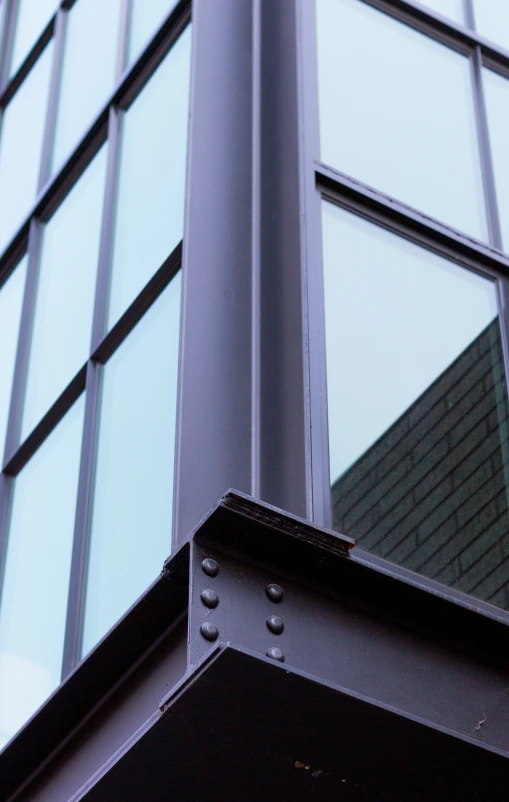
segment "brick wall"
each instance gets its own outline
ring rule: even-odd
[[[509,521],[506,482],[508,472],[508,406],[498,320],[494,320],[481,334],[349,470],[335,482],[332,488],[333,525],[338,531],[354,537],[359,547],[448,585],[509,610]]]

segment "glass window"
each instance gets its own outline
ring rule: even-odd
[[[39,172],[52,62],[53,47],[51,43],[45,50],[29,74],[8,105],[3,116],[0,149],[0,251],[4,250],[5,246],[25,217],[37,195]]]
[[[325,302],[331,491],[334,529],[354,537],[359,548],[509,610],[508,405],[497,309],[497,284],[325,201],[323,215]]]
[[[113,269],[110,300],[109,323],[113,325],[180,241],[183,234],[184,201],[188,115],[190,55],[190,28],[187,28],[126,114],[123,128],[119,193],[114,241]]]
[[[20,322],[27,267],[27,258],[26,256],[0,289],[0,427],[0,460],[3,456],[3,453],[9,410],[17,347]]]
[[[441,15],[449,18],[457,22],[464,24],[464,17],[463,0],[420,0],[425,6]]]
[[[88,652],[158,575],[171,549],[172,508],[180,297],[180,275],[177,275],[105,367],[93,512],[84,625],[83,654]]]
[[[504,248],[509,251],[509,156],[508,149],[509,111],[509,81],[490,70],[483,68],[483,75],[490,140],[494,169],[498,203]]]
[[[84,406],[83,397],[72,408],[16,478],[0,616],[0,748],[24,724],[60,682],[77,490]]]
[[[53,165],[56,170],[68,156],[106,101],[115,84],[120,21],[121,0],[77,0],[69,13],[65,47],[62,82],[58,114]]]
[[[105,180],[107,150],[104,146],[46,226],[44,233],[24,411],[22,433],[23,440],[50,407],[88,358],[89,354]]]
[[[473,0],[474,8],[475,26],[480,35],[492,40],[496,43],[509,50],[509,4],[504,0]]]
[[[55,12],[59,4],[59,0],[21,0],[18,10],[10,70],[11,75],[17,71]]]
[[[458,229],[482,239],[487,235],[468,59],[359,0],[321,0],[317,3],[318,27],[319,92],[322,160],[336,168]]]
[[[129,63],[131,63],[141,50],[155,30],[162,22],[176,4],[177,0],[151,0],[151,3],[146,0],[133,0],[132,6],[128,54]]]

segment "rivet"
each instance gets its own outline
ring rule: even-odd
[[[212,642],[218,638],[219,634],[218,628],[210,622],[204,622],[200,627],[200,632],[205,639]]]
[[[219,601],[219,597],[214,591],[209,589],[204,589],[200,596],[202,603],[207,607],[212,609],[217,607]]]
[[[266,622],[268,629],[273,633],[278,635],[282,633],[284,629],[284,624],[281,618],[277,616],[270,616]]]
[[[278,603],[282,601],[284,597],[284,592],[282,588],[278,584],[272,583],[266,587],[266,593],[269,599],[274,602]]]
[[[215,560],[210,558],[205,558],[202,563],[202,569],[208,576],[212,577],[216,577],[219,572],[219,565]]]
[[[266,653],[266,656],[274,660],[284,663],[285,659],[284,655],[280,649],[276,647],[270,647]]]

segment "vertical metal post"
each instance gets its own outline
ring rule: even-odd
[[[256,494],[263,500],[300,515],[312,515],[306,326],[306,240],[302,233],[308,192],[313,183],[312,166],[302,148],[302,109],[299,83],[297,35],[299,0],[276,3],[271,0],[215,0],[195,0],[193,7],[193,54],[186,218],[183,264],[183,294],[175,502],[175,546],[183,542],[208,510],[229,487]]]
[[[249,493],[251,489],[251,398],[252,202],[252,176],[253,2],[248,0],[195,0],[193,7],[193,44],[186,212],[183,257],[183,290],[174,509],[174,547],[185,541],[192,529],[230,486]]]
[[[306,222],[306,163],[303,151],[303,124],[299,83],[297,35],[300,4],[295,0],[275,4],[272,0],[261,0],[261,78],[260,239],[260,497],[265,501],[304,517],[311,515],[310,474],[310,431],[307,400],[309,383],[306,338],[306,250],[303,232]]]

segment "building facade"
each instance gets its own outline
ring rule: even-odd
[[[0,4],[0,436],[3,454],[0,493],[0,800],[262,799],[271,792],[283,799],[505,799],[508,772],[509,468],[507,421],[509,218],[509,6],[502,0],[4,0]]]

